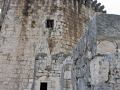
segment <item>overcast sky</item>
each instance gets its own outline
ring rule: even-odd
[[[107,13],[112,14],[116,14],[120,15],[120,0],[96,0],[99,2],[103,5],[105,6],[105,11],[106,9]]]

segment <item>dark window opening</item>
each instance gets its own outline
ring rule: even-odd
[[[82,1],[78,0],[78,13],[80,13],[81,3],[81,2]]]
[[[42,82],[40,86],[40,90],[47,90],[47,83],[46,82]]]
[[[72,1],[74,2],[74,7],[76,7],[76,0]]]
[[[0,32],[2,27],[3,26],[0,26]]]
[[[47,28],[52,28],[53,30],[54,24],[54,20],[47,20],[46,27]]]

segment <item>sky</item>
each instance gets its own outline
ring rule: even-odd
[[[120,15],[120,0],[96,0],[99,2],[106,7],[105,8],[104,10],[106,10],[108,14],[115,14]]]

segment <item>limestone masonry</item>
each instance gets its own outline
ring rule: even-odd
[[[0,16],[0,90],[120,90],[120,16],[107,14],[104,10],[104,5],[102,5],[96,1],[90,0],[0,0],[0,7],[1,11]]]

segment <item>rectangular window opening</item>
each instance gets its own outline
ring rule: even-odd
[[[47,20],[46,27],[46,28],[50,28],[53,29],[54,25],[54,20]]]
[[[47,90],[47,83],[46,82],[42,82],[40,86],[40,90]]]

